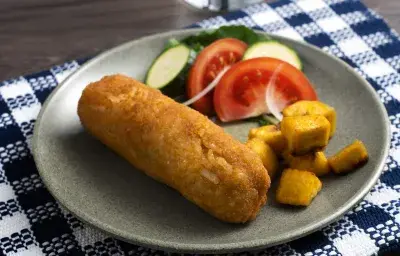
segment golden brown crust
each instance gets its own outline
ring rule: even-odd
[[[238,141],[223,131],[223,129],[198,112],[174,101],[159,92],[123,75],[115,75],[105,77],[99,81],[88,85],[83,92],[78,105],[78,114],[84,127],[98,139],[121,155],[137,168],[142,170],[148,175],[176,189],[184,196],[214,216],[224,221],[236,223],[243,223],[255,218],[260,209],[266,202],[266,194],[270,184],[270,179],[258,156]]]

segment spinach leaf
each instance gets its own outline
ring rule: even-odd
[[[276,118],[270,115],[264,114],[259,116],[249,118],[245,120],[247,120],[253,122],[257,122],[260,127],[262,126],[271,125],[276,125],[280,122]]]
[[[249,45],[253,44],[260,41],[264,41],[271,40],[271,38],[265,35],[260,35],[251,29],[242,25],[237,25],[239,26],[225,26],[221,27],[215,31],[216,36],[218,39],[231,37],[229,38],[235,38],[241,40]]]
[[[260,116],[259,116],[248,118],[245,120],[252,122],[257,122],[257,123],[260,127],[263,126],[273,124],[263,118],[261,114]]]
[[[271,40],[271,38],[265,35],[260,35],[251,29],[245,26],[241,25],[235,25],[231,26],[223,26],[215,30],[211,31],[205,31],[198,34],[187,37],[182,40],[182,43],[184,43],[191,47],[200,45],[204,47],[219,39],[226,38],[235,38],[241,40],[249,45],[253,44],[260,41],[264,41]]]
[[[271,123],[265,119],[261,117],[257,119],[257,122],[260,127],[263,126],[269,125],[273,124]]]
[[[168,40],[163,51],[164,53],[164,51],[179,45],[180,43],[177,39],[173,38],[172,38]]]
[[[183,39],[182,42],[183,43],[184,43],[191,47],[195,45],[200,45],[203,47],[204,47],[210,44],[216,40],[217,40],[217,38],[215,34],[215,31],[203,31],[196,35],[189,36]]]

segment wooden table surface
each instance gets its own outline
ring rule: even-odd
[[[0,81],[18,75],[32,73],[66,61],[95,54],[103,50],[144,35],[182,27],[216,14],[211,13],[197,12],[183,4],[180,0],[17,0],[2,0],[0,6]],[[396,31],[400,31],[400,0],[364,0],[366,5],[380,13]]]

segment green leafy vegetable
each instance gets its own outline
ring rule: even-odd
[[[235,38],[241,40],[249,45],[251,45],[257,42],[270,40],[271,38],[267,36],[258,34],[251,29],[242,25],[237,25],[239,26],[224,26],[216,30],[215,33],[218,38],[218,39],[230,37],[231,38]]]
[[[217,40],[213,31],[203,31],[196,35],[194,35],[187,37],[182,40],[182,43],[184,43],[193,48],[196,47],[194,48],[204,47],[210,44],[216,40]]]
[[[253,122],[257,122],[257,123],[260,127],[263,126],[271,124],[267,121],[260,115],[260,116],[248,118],[247,117],[246,121]]]
[[[274,117],[270,115],[269,115],[266,114],[255,117],[252,117],[247,119],[248,121],[257,122],[260,127],[262,126],[271,125],[275,125],[279,123],[279,120],[278,120]]]
[[[163,53],[166,49],[167,50],[174,47],[178,46],[180,43],[177,39],[173,38],[171,39],[169,39],[165,47]]]
[[[265,35],[258,34],[251,29],[245,26],[241,25],[235,25],[233,26],[223,26],[215,30],[211,31],[205,31],[198,34],[190,36],[182,40],[182,43],[184,43],[191,47],[195,46],[197,49],[200,46],[204,47],[219,39],[226,38],[235,38],[241,40],[249,45],[251,45],[257,42],[271,40],[271,38]]]
[[[270,123],[271,124],[275,125],[279,123],[280,121],[272,115],[270,114],[265,114],[263,115],[262,116],[262,117],[265,121]]]
[[[265,119],[261,117],[259,118],[258,118],[257,122],[260,127],[263,126],[269,125],[273,124],[271,123]]]

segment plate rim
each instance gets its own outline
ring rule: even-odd
[[[304,41],[297,40],[256,30],[257,33],[267,35],[278,40],[285,40],[295,44],[310,48],[339,63],[362,82],[378,104],[378,110],[383,115],[385,129],[384,136],[386,137],[383,146],[383,156],[379,163],[378,167],[372,177],[349,200],[335,211],[335,213],[317,222],[309,224],[305,227],[283,235],[277,236],[273,239],[260,239],[249,241],[235,243],[213,244],[194,244],[171,242],[144,237],[133,232],[128,233],[92,218],[79,209],[57,195],[49,181],[43,173],[43,166],[40,155],[38,152],[38,138],[42,122],[42,118],[49,104],[57,93],[65,88],[68,83],[73,80],[99,60],[106,58],[114,53],[130,47],[131,45],[141,41],[151,40],[162,36],[166,37],[184,32],[190,32],[194,33],[213,30],[205,28],[190,28],[188,29],[182,29],[170,30],[165,32],[152,34],[135,39],[129,41],[111,48],[107,49],[85,63],[74,72],[72,73],[53,90],[42,105],[36,120],[32,140],[32,154],[39,174],[45,186],[50,193],[61,205],[67,209],[82,221],[120,240],[137,245],[169,252],[190,253],[225,253],[249,251],[254,251],[263,249],[295,240],[310,234],[334,222],[347,213],[356,204],[361,201],[376,183],[382,172],[389,153],[391,137],[391,133],[390,122],[387,111],[384,105],[381,101],[376,91],[368,81],[360,75],[348,64],[341,59],[327,53],[321,49]]]

